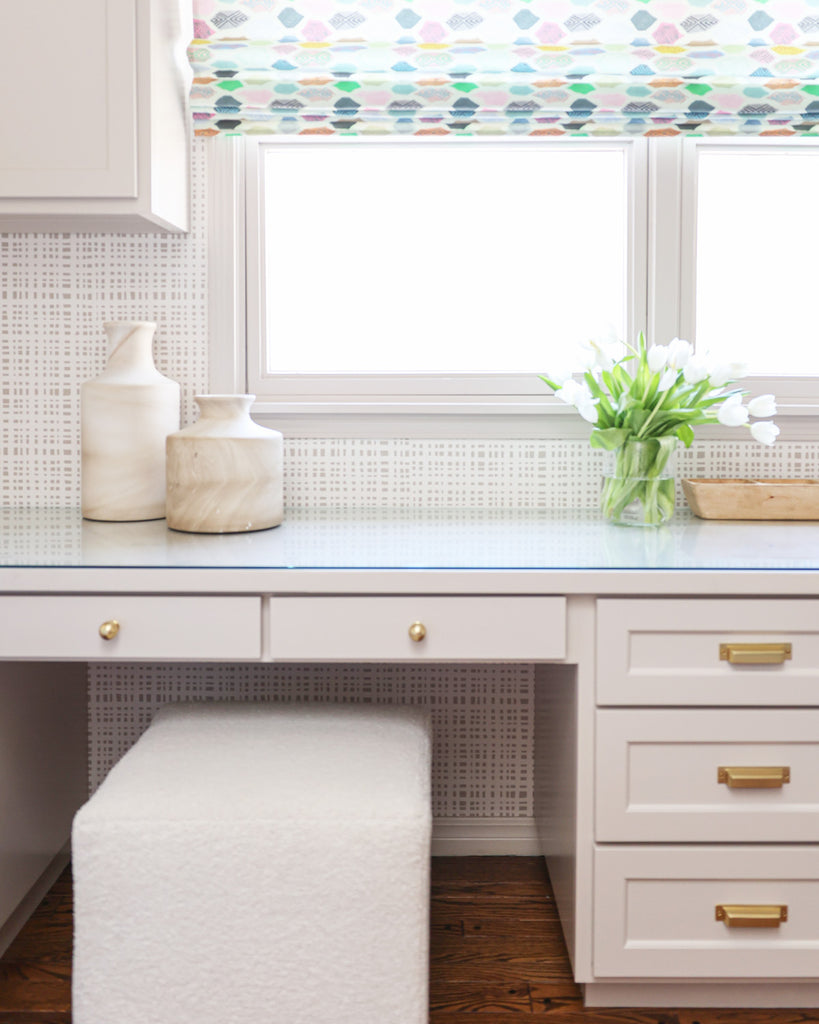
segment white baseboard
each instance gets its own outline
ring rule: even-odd
[[[432,841],[432,856],[468,856],[473,855],[520,856],[540,855],[540,851],[534,818],[436,818],[433,820]]]
[[[747,981],[710,982],[701,980],[686,982],[616,982],[589,983],[582,986],[585,1007],[631,1007],[764,1008],[790,1008],[813,1009],[819,1006],[819,986],[815,981],[783,978],[771,983]],[[817,1019],[811,1016],[801,1018],[806,1020]],[[799,1015],[794,1015],[792,1019],[797,1020]]]

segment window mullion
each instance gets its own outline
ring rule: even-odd
[[[632,341],[640,330],[648,330],[649,317],[648,312],[649,232],[648,172],[649,146],[647,138],[639,138],[632,141],[626,152],[629,161],[627,179],[627,207],[629,219],[626,292],[627,304],[626,340]]]
[[[674,337],[685,337],[682,290],[683,244],[682,204],[683,200],[682,175],[683,140],[679,138],[656,138],[650,140],[648,159],[647,220],[648,232],[647,287],[647,320],[648,338],[651,343],[667,344]]]

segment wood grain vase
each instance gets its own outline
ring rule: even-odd
[[[254,395],[203,395],[194,397],[202,415],[196,423],[167,438],[167,523],[171,529],[196,533],[232,533],[262,530],[279,525],[283,518],[283,439],[281,433],[258,425],[249,417]]]
[[[155,322],[105,322],[104,329],[108,342],[108,359],[106,367],[100,376],[81,385],[81,484],[82,516],[87,519],[107,521],[127,521],[159,519],[165,516],[165,441],[168,434],[180,429],[180,385],[164,376],[154,366],[152,351]]]

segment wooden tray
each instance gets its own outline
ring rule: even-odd
[[[819,480],[799,479],[682,479],[682,485],[685,496],[693,512],[699,517],[709,519],[781,520],[819,520]]]

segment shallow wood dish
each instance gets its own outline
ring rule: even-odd
[[[697,516],[708,519],[782,520],[819,520],[819,480],[804,479],[682,479],[683,491],[690,507]]]

